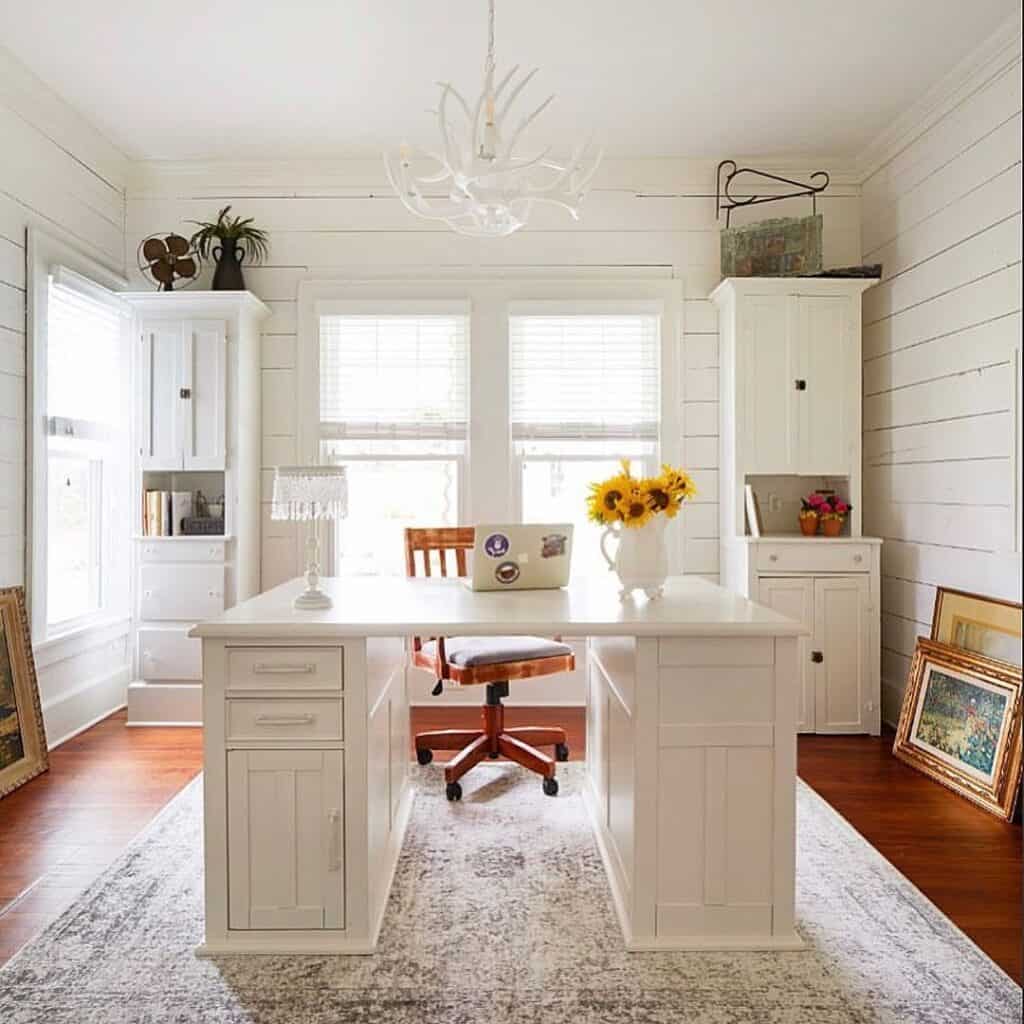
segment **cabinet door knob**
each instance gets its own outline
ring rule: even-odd
[[[190,399],[192,393],[190,388],[181,388],[179,391],[179,395],[181,399]]]
[[[773,562],[777,562],[778,560],[778,555],[776,554],[771,554],[769,557],[769,561]]]
[[[863,556],[859,554],[855,554],[853,558],[854,563],[859,564],[863,562]]]
[[[800,391],[805,391],[807,388],[807,381],[804,379],[796,379],[794,382],[794,386],[795,390]]]
[[[822,651],[815,650],[811,652],[811,661],[815,663],[822,663],[824,660],[824,656]]]

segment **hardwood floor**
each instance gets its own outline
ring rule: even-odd
[[[127,729],[123,712],[105,720],[51,752],[51,770],[0,800],[0,964],[10,958],[17,949],[57,917],[202,767],[201,730],[176,728]]]
[[[0,964],[52,921],[201,768],[201,729],[128,729],[118,713],[51,753],[51,771],[0,801]],[[892,738],[807,736],[799,741],[799,774],[1012,977],[1021,980],[1022,888],[1021,825],[1003,823],[955,796],[890,756]],[[507,709],[508,724],[559,725],[567,729],[572,760],[583,758],[585,715],[580,708]],[[413,730],[476,727],[478,708],[414,708]]]
[[[1020,822],[1006,823],[978,808],[891,756],[893,737],[891,731],[879,737],[800,736],[798,748],[798,773],[887,859],[946,914],[1019,984],[1022,978],[1022,831]]]

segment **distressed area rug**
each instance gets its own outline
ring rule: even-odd
[[[366,1024],[523,1024],[527,1022],[693,1024],[1017,1024],[1021,1018],[1021,990],[817,796],[801,783],[798,792],[798,923],[809,949],[785,953],[625,953],[602,867],[579,791],[581,766],[561,766],[562,794],[554,800],[516,766],[477,767],[466,779],[463,802],[448,804],[436,765],[419,771],[417,798],[384,924],[379,953],[373,957],[228,957],[198,961],[191,952],[202,936],[201,790],[197,781],[184,790],[114,866],[0,973],[0,1020],[8,1024]]]

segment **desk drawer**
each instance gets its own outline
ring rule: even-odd
[[[831,543],[827,540],[810,538],[806,542],[781,544],[764,543],[757,546],[756,568],[760,572],[802,572],[815,573],[838,572],[869,572],[872,562],[871,545],[850,543]]]
[[[237,741],[294,740],[341,740],[343,736],[343,722],[342,705],[341,700],[233,699],[227,701],[227,739]]]
[[[337,647],[267,647],[230,648],[228,652],[228,690],[287,690],[291,689],[337,691],[343,689],[343,668],[342,649]]]

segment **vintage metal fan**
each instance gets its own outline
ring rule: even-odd
[[[177,234],[172,233],[165,235],[153,235],[146,238],[140,243],[138,251],[138,266],[140,271],[162,291],[173,291],[175,281],[184,281],[186,287],[198,278],[200,263],[198,255],[187,239]]]

